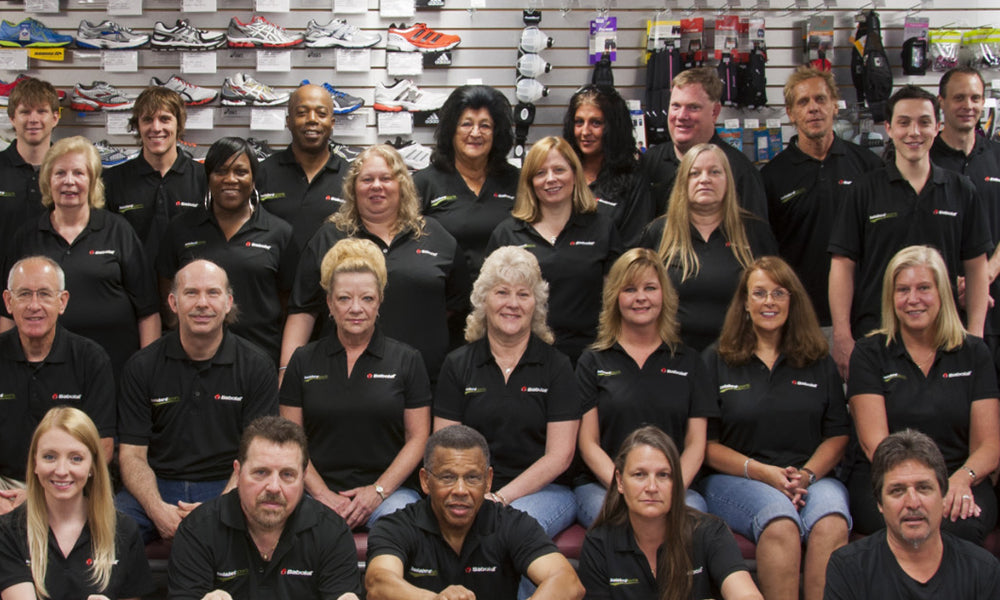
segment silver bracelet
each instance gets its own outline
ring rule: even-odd
[[[749,457],[748,457],[745,462],[743,468],[744,475],[745,479],[751,479],[750,475],[748,470],[749,464],[753,459]]]

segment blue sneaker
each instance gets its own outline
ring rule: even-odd
[[[345,92],[336,89],[328,83],[319,84],[331,95],[334,107],[334,114],[345,114],[350,113],[360,108],[365,104],[362,98],[350,95]],[[302,80],[300,85],[306,85],[311,82],[308,80]]]
[[[5,20],[0,24],[0,46],[5,47],[61,47],[69,45],[73,40],[72,36],[57,34],[39,21],[31,18],[27,18],[15,24]]]

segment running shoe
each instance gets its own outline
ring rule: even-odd
[[[309,20],[305,34],[305,46],[316,48],[324,48],[336,46],[347,48],[369,48],[381,42],[381,35],[363,31],[359,28],[349,24],[344,19],[332,19],[327,25],[320,25],[314,20]]]
[[[21,82],[29,78],[30,77],[21,73],[16,79],[10,82],[6,82],[0,81],[0,106],[7,106],[9,103],[9,96],[13,89]],[[66,98],[66,92],[62,90],[56,90],[57,96],[60,102]]]
[[[138,154],[138,151],[130,154],[123,149],[112,145],[106,140],[99,140],[93,144],[99,153],[101,162],[104,167],[111,167],[126,162]]]
[[[353,162],[365,148],[361,148],[347,145],[336,142],[331,139],[329,146],[331,152],[339,156],[348,162]]]
[[[76,45],[82,48],[115,49],[125,49],[138,48],[150,41],[149,35],[136,33],[132,29],[120,25],[114,22],[107,20],[95,25],[84,19],[79,25]]]
[[[210,50],[220,48],[226,44],[226,37],[223,32],[202,30],[191,26],[187,19],[178,19],[174,27],[170,27],[159,21],[154,25],[151,47],[156,50],[172,50],[195,51]]]
[[[275,106],[287,103],[290,97],[289,93],[276,93],[270,86],[260,83],[244,73],[237,73],[231,77],[226,78],[222,87],[221,96],[222,105],[233,106]]]
[[[290,34],[283,28],[258,15],[253,18],[249,23],[244,23],[234,16],[231,20],[226,35],[228,46],[234,48],[246,47],[283,48],[296,46],[301,44],[305,41],[301,34]]]
[[[208,146],[200,145],[182,140],[177,140],[179,150],[196,162],[203,164],[209,148]]]
[[[80,83],[76,84],[70,97],[70,108],[77,111],[95,111],[99,110],[118,111],[131,110],[137,97],[136,95],[126,93],[103,81],[94,81],[89,88]]]
[[[0,47],[65,47],[74,41],[71,36],[58,34],[39,21],[32,18],[27,18],[17,23],[12,23],[6,20],[0,23]]]
[[[200,106],[211,102],[218,97],[218,93],[214,90],[192,84],[175,75],[164,82],[155,77],[150,78],[150,86],[163,87],[173,90],[179,94],[183,100],[186,106]]]
[[[423,169],[429,166],[432,150],[428,147],[418,143],[413,140],[409,141],[397,149],[407,167],[414,171]]]
[[[358,109],[364,105],[364,99],[354,96],[342,91],[338,90],[328,83],[322,83],[321,86],[330,94],[333,101],[334,109],[334,114],[343,114],[350,113]],[[302,80],[300,85],[306,85],[310,84],[310,80]]]
[[[428,28],[425,23],[417,23],[407,28],[393,24],[389,28],[386,49],[400,51],[437,52],[451,49],[459,45],[461,41],[459,36],[441,33]]]
[[[440,108],[448,97],[444,94],[422,91],[410,80],[404,79],[397,81],[392,87],[387,87],[380,82],[376,82],[374,97],[375,101],[373,106],[375,110],[391,112],[398,112],[404,110],[412,112],[434,111]]]
[[[262,162],[267,158],[276,152],[269,144],[266,140],[261,140],[254,138],[247,138],[247,142],[255,152],[258,162]]]

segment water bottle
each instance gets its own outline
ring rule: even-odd
[[[518,101],[525,103],[532,103],[549,94],[549,89],[535,79],[529,78],[524,78],[517,81],[515,95]]]
[[[548,36],[537,27],[532,26],[524,29],[521,36],[520,47],[521,50],[528,53],[536,53],[552,46],[554,39]]]
[[[521,56],[517,61],[516,66],[519,74],[524,77],[530,78],[534,78],[538,76],[551,71],[552,65],[544,60],[539,54],[529,53]]]

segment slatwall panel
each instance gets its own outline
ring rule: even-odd
[[[542,53],[555,69],[539,79],[551,88],[551,94],[540,101],[530,140],[558,132],[563,110],[576,87],[589,80],[591,68],[587,64],[588,24],[607,3],[590,0],[545,1],[486,0],[487,9],[469,10],[470,0],[447,0],[444,10],[418,10],[414,21],[426,21],[432,28],[462,36],[463,42],[453,53],[453,66],[446,69],[427,69],[416,79],[422,88],[445,93],[475,77],[496,86],[514,100],[514,64],[523,8],[536,7],[542,10],[541,28],[556,40],[555,47]],[[626,98],[641,98],[645,77],[640,48],[646,20],[657,17],[678,19],[702,15],[710,26],[723,4],[700,2],[686,5],[675,0],[615,0],[607,13],[619,18],[618,59],[614,66],[616,85]],[[940,74],[931,73],[923,77],[904,77],[899,67],[904,16],[911,10],[930,19],[931,26],[967,29],[992,23],[1000,25],[1000,3],[956,0],[925,2],[892,0],[879,7],[883,26],[883,37],[898,83],[907,81],[933,87]],[[722,117],[784,118],[780,88],[800,59],[801,22],[816,10],[794,8],[814,3],[772,0],[769,8],[738,8],[740,14],[756,13],[766,18],[769,59],[767,70],[769,107],[752,111],[724,110]],[[153,75],[165,80],[179,71],[179,58],[143,48],[140,52],[138,73],[102,73],[99,61],[85,60],[72,49],[63,64],[31,60],[29,73],[46,79],[68,92],[75,82],[103,79],[137,94]],[[291,90],[303,79],[328,82],[371,103],[375,81],[391,82],[385,73],[385,50],[372,50],[372,71],[363,73],[335,72],[332,51],[311,59],[305,50],[294,50],[291,73],[254,73],[258,79],[280,89]],[[250,19],[252,0],[218,0],[218,13],[185,15],[178,12],[179,0],[144,0],[144,15],[111,18],[148,34],[157,19],[172,24],[178,17],[187,17],[200,28],[225,30],[231,16]],[[854,28],[852,15],[859,5],[834,2],[822,12],[835,14],[834,72],[846,101],[855,99],[848,72],[849,56],[848,39]],[[98,22],[106,16],[106,1],[63,0],[61,14],[34,15],[58,32],[74,35],[81,19]],[[221,123],[217,114],[215,130],[187,132],[186,140],[206,145],[223,135],[254,136],[280,145],[288,142],[287,132],[249,130],[249,112],[241,121]],[[93,139],[107,138],[117,145],[135,145],[131,136],[107,136],[102,116],[74,114],[66,109],[57,135],[83,134]],[[292,0],[290,13],[264,15],[291,30],[303,30],[310,18],[326,22],[333,14],[324,0]],[[254,72],[252,59],[234,60],[226,49],[218,53],[219,74],[183,76],[193,83],[220,89],[224,77],[238,71]],[[351,23],[384,34],[391,20],[379,17],[377,0],[370,0],[367,14],[343,16]],[[340,139],[347,144],[363,145],[379,141],[374,116],[370,114],[364,136]],[[0,15],[17,22],[24,16],[24,3],[0,0]],[[433,131],[428,127],[416,127],[412,138],[430,144]],[[0,78],[7,82],[17,74],[0,71]],[[7,139],[13,134],[6,125],[0,132]],[[1000,79],[1000,71],[986,75],[987,80]]]

